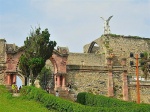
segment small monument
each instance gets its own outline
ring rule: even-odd
[[[110,28],[109,23],[110,19],[114,16],[110,16],[106,21],[103,17],[101,17],[104,21],[104,34],[110,34]]]

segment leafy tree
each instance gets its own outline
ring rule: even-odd
[[[25,86],[27,83],[27,76],[28,78],[30,74],[30,70],[28,64],[27,65],[28,60],[26,56],[25,55],[21,55],[20,59],[19,60],[20,64],[19,62],[19,68],[22,70],[20,71],[23,75],[24,73],[25,79]]]
[[[30,75],[31,80],[31,84],[33,85],[36,78],[37,78],[38,74],[39,73],[40,73],[42,69],[45,65],[46,60],[50,58],[52,55],[53,50],[57,43],[54,41],[50,41],[50,35],[48,29],[41,31],[41,27],[37,28],[31,32],[30,33],[29,38],[28,36],[24,42],[24,52],[21,56],[19,62],[19,67],[22,71],[24,74],[24,75],[28,77]]]
[[[47,67],[43,67],[40,73],[39,72],[38,80],[39,78],[39,83],[42,88],[42,89],[46,89],[46,87],[50,85],[52,82],[51,83],[52,75],[51,70],[46,68]]]

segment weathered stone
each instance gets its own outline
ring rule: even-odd
[[[122,36],[110,34],[111,35],[103,35],[99,38],[84,46],[84,53],[71,53],[68,48],[63,47],[59,47],[58,49],[53,51],[53,55],[46,63],[46,67],[50,67],[53,73],[53,85],[55,89],[59,88],[66,89],[67,83],[71,83],[73,91],[76,96],[80,92],[89,92],[95,94],[102,94],[106,96],[112,96],[116,98],[125,100],[136,101],[136,81],[132,81],[129,77],[135,76],[135,68],[130,66],[130,62],[131,60],[135,61],[135,59],[130,59],[129,56],[130,52],[133,52],[135,54],[139,54],[142,52],[150,52],[150,39],[146,38],[137,38],[130,36]],[[0,72],[0,84],[11,84],[12,79],[11,74],[18,75],[18,63],[19,57],[22,52],[18,50],[21,49],[12,44],[6,44],[4,39],[1,39],[0,42]],[[141,102],[150,103],[149,98],[150,100],[150,82],[140,81],[140,85],[141,89],[140,91],[141,95]],[[141,76],[143,73],[139,68],[139,75]],[[121,63],[123,58],[126,58],[126,62]],[[107,56],[110,59],[106,59]],[[93,45],[97,44],[97,46]]]

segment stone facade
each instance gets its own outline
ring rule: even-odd
[[[150,39],[146,38],[142,38],[130,36],[123,36],[110,34],[108,35],[103,35],[99,38],[84,46],[84,53],[75,53],[69,52],[69,49],[65,47],[59,47],[53,51],[53,56],[48,59],[46,63],[46,67],[51,68],[53,75],[53,79],[52,84],[55,90],[58,89],[66,89],[66,85],[71,82],[72,88],[72,93],[76,95],[80,92],[89,92],[95,94],[101,94],[106,96],[113,97],[124,100],[129,101],[135,101],[137,100],[135,68],[129,65],[131,60],[135,61],[136,60],[129,57],[130,53],[131,52],[135,54],[139,54],[143,52],[147,52],[150,53]],[[0,84],[11,84],[14,78],[9,76],[19,75],[18,65],[18,61],[20,56],[23,51],[19,50],[19,48],[12,44],[6,44],[4,40],[0,40],[2,41],[1,46],[5,46],[0,49],[1,55],[4,61],[1,61]],[[150,103],[150,74],[147,80],[140,79],[140,92],[141,102]],[[139,76],[143,78],[143,72],[139,68]],[[14,52],[7,52],[9,51],[16,51]]]
[[[67,61],[67,73],[66,77],[67,82],[71,82],[74,89],[75,93],[86,91],[86,92],[90,92],[96,94],[102,94],[108,96],[114,97],[120,99],[126,100],[135,101],[137,100],[136,83],[133,83],[132,78],[136,78],[135,71],[135,67],[131,67],[130,65],[130,61],[134,61],[135,63],[135,59],[131,58],[130,57],[130,52],[134,53],[139,55],[141,53],[146,52],[150,53],[150,39],[148,38],[141,38],[134,36],[127,36],[115,35],[109,34],[111,35],[103,35],[99,38],[84,46],[84,53],[69,53]],[[149,94],[150,86],[150,75],[149,75],[147,80],[143,80],[145,81],[140,80],[140,92],[141,102],[148,103],[150,103],[150,92]],[[139,77],[144,77],[142,71],[139,66]]]
[[[1,45],[0,50],[0,84],[3,84],[5,80],[5,76],[4,71],[6,68],[5,63],[6,65],[6,61],[5,57],[6,55],[5,46],[6,48],[5,41],[6,43],[5,39],[0,39],[0,47]]]
[[[16,84],[16,76],[19,76],[22,81],[23,86],[25,82],[25,80],[24,76],[20,73],[18,65],[19,58],[22,53],[22,48],[20,48],[14,44],[7,44],[5,39],[0,39],[0,54],[1,58],[0,59],[0,84],[10,85],[15,82]]]

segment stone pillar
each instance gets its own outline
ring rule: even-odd
[[[7,84],[10,85],[11,85],[10,74],[7,74]]]
[[[57,76],[57,87],[60,87],[60,76]]]
[[[16,85],[16,75],[13,74],[13,82],[11,83],[15,82]]]
[[[57,88],[57,77],[55,73],[54,75],[54,90],[58,89]]]
[[[108,74],[108,96],[112,97],[113,96],[114,96],[113,83],[113,76],[112,71],[109,71]]]
[[[128,86],[127,75],[127,71],[124,71],[122,75],[123,84],[122,88],[123,92],[123,100],[128,101]]]
[[[62,76],[62,87],[65,88],[65,76]]]

